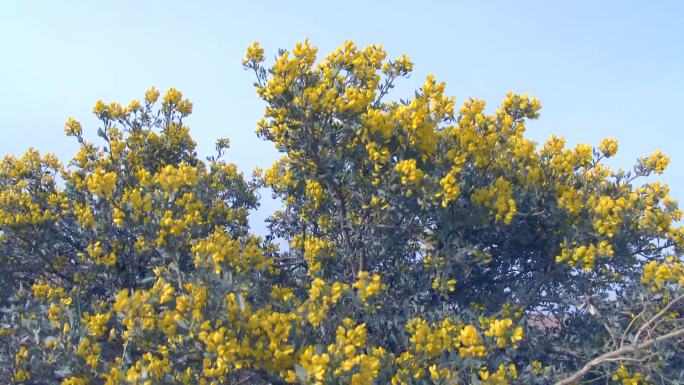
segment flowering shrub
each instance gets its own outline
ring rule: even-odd
[[[683,229],[676,225],[683,215],[665,186],[646,177],[665,170],[669,159],[660,152],[640,159],[632,171],[612,170],[601,161],[617,153],[617,141],[608,137],[595,148],[587,145],[566,148],[564,140],[553,136],[541,146],[524,137],[526,121],[539,117],[540,102],[526,95],[508,94],[499,108],[488,114],[483,101],[469,98],[459,110],[440,82],[430,75],[411,100],[387,100],[397,80],[410,75],[413,65],[405,55],[391,61],[379,45],[361,49],[348,42],[321,60],[307,39],[290,51],[281,51],[271,66],[264,65],[264,50],[256,43],[248,48],[243,65],[255,73],[257,93],[266,103],[265,117],[257,123],[257,133],[284,154],[270,169],[246,178],[222,158],[230,142],[219,138],[215,155],[200,161],[185,121],[193,105],[173,88],[162,97],[154,87],[126,106],[98,101],[93,110],[100,122],[98,143],[87,142],[79,121],[69,118],[64,132],[79,142],[80,150],[68,164],[30,149],[23,157],[5,157],[0,164],[0,380],[23,384],[368,384],[528,384],[589,382],[634,384],[684,381],[684,321]],[[246,216],[258,206],[257,189],[267,186],[283,205],[269,220],[266,237],[250,235]]]

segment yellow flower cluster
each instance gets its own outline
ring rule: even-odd
[[[454,168],[448,173],[440,180],[440,184],[443,190],[442,201],[442,207],[447,207],[448,204],[459,197],[461,192],[460,188],[457,183],[457,175],[456,175],[460,168]]]
[[[640,201],[646,204],[646,207],[640,212],[639,227],[644,230],[661,234],[668,234],[677,240],[677,232],[682,230],[682,227],[676,228],[672,226],[674,222],[682,219],[682,211],[676,207],[673,200],[669,196],[669,186],[657,182],[653,182],[640,187],[630,197],[631,205]]]
[[[87,312],[83,312],[83,319],[82,323],[86,326],[89,332],[91,337],[96,338],[102,337],[105,334],[108,322],[109,322],[111,314],[107,313],[102,313],[91,315]]]
[[[419,185],[423,177],[423,173],[416,165],[416,159],[406,159],[401,161],[396,164],[395,169],[401,176],[401,184],[405,186],[412,187]],[[413,191],[410,188],[406,193],[409,197]]]
[[[155,180],[167,194],[175,193],[185,186],[191,186],[197,183],[198,177],[196,168],[182,163],[178,168],[171,165],[165,167],[155,176]]]
[[[111,119],[122,119],[126,116],[126,111],[120,104],[113,102],[108,105],[99,99],[95,104],[92,110],[95,115],[102,120],[107,121]]]
[[[513,328],[513,321],[509,318],[505,318],[503,319],[494,319],[489,321],[489,327],[485,332],[485,336],[491,337],[495,337],[497,346],[501,348],[506,347],[508,343],[515,344],[523,339],[523,330],[521,326]]]
[[[160,92],[155,87],[151,87],[151,88],[147,90],[144,97],[146,103],[151,104],[155,103],[160,95]]]
[[[384,140],[390,139],[395,127],[396,123],[391,116],[378,109],[370,109],[361,116],[362,125],[368,129],[372,135],[379,135]]]
[[[50,285],[43,280],[35,283],[31,286],[32,292],[35,297],[45,301],[60,300],[68,298],[67,294],[62,287],[54,287]]]
[[[375,186],[379,185],[384,177],[384,171],[387,167],[390,156],[388,148],[384,147],[380,145],[376,142],[371,140],[367,143],[365,147],[368,154],[368,158],[369,162],[373,164],[372,180],[371,183]]]
[[[92,369],[94,369],[98,366],[101,352],[102,348],[100,344],[92,341],[87,337],[81,339],[77,347],[76,355],[84,360],[86,364]]]
[[[476,189],[470,197],[473,202],[489,208],[494,216],[496,221],[501,221],[507,224],[510,224],[517,211],[517,206],[513,196],[513,187],[511,183],[502,178],[498,178],[490,187]]]
[[[334,360],[339,362],[338,367],[334,369],[333,374],[342,381],[347,382],[346,378],[350,377],[349,383],[353,385],[372,385],[380,370],[380,359],[385,353],[382,348],[372,348],[370,356],[363,352],[366,348],[367,332],[365,323],[354,326],[354,321],[349,318],[345,318],[342,325],[337,327],[336,334],[336,343],[328,346],[327,351]]]
[[[597,256],[611,257],[614,253],[612,245],[607,240],[602,240],[597,245],[593,244],[585,245],[578,245],[576,241],[571,243],[565,242],[561,243],[561,254],[555,257],[555,261],[558,263],[567,263],[571,266],[575,266],[580,265],[586,271],[591,270],[595,265],[595,260]]]
[[[87,378],[77,377],[69,377],[64,379],[61,383],[61,385],[87,385],[89,384],[89,380]]]
[[[541,154],[548,163],[552,171],[558,175],[571,175],[583,168],[588,171],[592,163],[593,154],[592,147],[584,144],[579,144],[573,149],[565,149],[565,139],[559,138],[554,135],[549,138],[541,150]]]
[[[315,273],[320,271],[322,267],[322,261],[333,256],[333,242],[329,240],[313,236],[309,236],[304,240],[303,245],[304,254],[303,255],[308,264],[308,268],[311,273]]]
[[[429,325],[424,319],[417,318],[410,321],[407,325],[407,329],[411,334],[410,341],[413,346],[412,350],[417,354],[424,352],[430,358],[434,358],[441,354],[442,351],[446,351],[459,344],[459,336],[458,331],[461,329],[456,325],[454,325],[450,319],[444,319],[440,325]]]
[[[248,47],[245,59],[243,59],[243,65],[251,61],[254,62],[262,62],[264,59],[264,49],[260,47],[259,42],[255,42]]]
[[[117,175],[115,172],[107,172],[101,168],[97,168],[87,179],[87,184],[88,188],[93,194],[101,196],[107,198],[111,197],[116,187]]]
[[[195,266],[208,268],[219,275],[226,269],[242,273],[250,271],[263,271],[269,268],[273,261],[264,255],[262,250],[259,246],[256,238],[251,238],[245,243],[238,239],[234,239],[228,234],[218,229],[206,238],[198,242],[192,249],[195,256],[194,260]]]
[[[413,64],[407,55],[403,55],[393,61],[389,61],[383,64],[382,69],[383,73],[389,75],[393,75],[395,74],[401,76],[405,75],[409,73],[413,70]]]
[[[323,381],[327,372],[330,359],[328,353],[315,354],[313,345],[305,348],[300,357],[300,363],[309,376],[315,381],[314,384],[319,385],[325,384]]]
[[[528,94],[518,95],[512,93],[508,93],[502,104],[502,107],[507,114],[516,118],[523,117],[531,119],[538,117],[538,112],[541,108],[541,104],[537,98],[530,98]]]
[[[620,381],[624,385],[637,385],[641,384],[643,385],[648,383],[644,381],[644,376],[641,372],[630,373],[624,365],[619,365],[618,370],[610,377],[614,381]]]
[[[448,279],[442,279],[442,276],[438,275],[433,279],[432,285],[432,289],[441,292],[444,296],[444,297],[448,299],[450,294],[453,294],[456,290],[456,285],[458,281],[454,278]]]
[[[282,287],[278,285],[274,285],[271,289],[271,293],[270,298],[274,301],[283,304],[287,303],[295,298],[294,291],[290,288],[286,287]]]
[[[646,158],[642,158],[641,161],[646,168],[654,171],[659,174],[662,174],[667,167],[669,163],[669,157],[668,157],[660,151],[657,151]]]
[[[288,159],[284,157],[273,163],[272,166],[265,170],[264,182],[267,186],[272,188],[277,191],[283,190],[292,185],[292,173],[289,168]]]
[[[182,93],[174,88],[170,88],[164,96],[162,103],[162,110],[170,112],[171,111],[178,111],[182,116],[186,116],[192,113],[192,109],[193,105],[188,99],[182,99]]]
[[[258,88],[258,94],[268,100],[272,100],[290,90],[298,77],[305,75],[315,75],[308,78],[312,80],[293,97],[293,103],[310,115],[318,112],[335,113],[361,113],[375,99],[380,77],[377,72],[383,65],[386,54],[380,46],[372,45],[362,50],[358,49],[353,42],[348,42],[329,55],[314,68],[317,50],[306,41],[297,44],[291,57],[290,52],[285,52],[277,59],[272,68],[273,76]],[[273,120],[259,124],[258,133],[275,139],[279,146],[288,145],[292,139],[286,133],[291,129],[286,114],[272,114]],[[247,66],[253,66],[263,58],[259,45],[255,43],[247,52],[244,62]],[[410,70],[410,62],[405,59],[397,61],[395,68],[405,74]],[[352,84],[346,81],[350,78],[358,79]]]
[[[536,375],[540,375],[544,373],[544,368],[543,364],[539,361],[537,360],[533,360],[531,364],[532,369],[532,373]]]
[[[31,379],[32,377],[30,370],[27,370],[27,361],[29,356],[29,352],[27,348],[22,344],[17,351],[14,356],[14,364],[16,368],[15,372],[11,379],[14,382],[18,383],[22,383]]]
[[[485,353],[485,348],[482,344],[481,339],[476,329],[473,325],[467,325],[461,329],[460,334],[460,341],[463,346],[459,348],[459,352],[462,358],[463,357],[470,355],[482,357]]]
[[[626,198],[621,197],[616,200],[608,196],[601,196],[596,203],[596,201],[594,197],[589,198],[588,205],[594,207],[595,219],[593,225],[598,233],[608,238],[612,238],[618,230],[623,221],[622,217],[626,207],[629,203]]]
[[[97,241],[97,242],[89,244],[87,248],[87,258],[97,264],[108,266],[112,266],[117,262],[117,257],[114,251],[109,252],[105,252],[102,246],[101,241]],[[81,253],[81,257],[85,259],[86,255],[85,254]]]
[[[8,226],[27,225],[34,225],[54,221],[62,215],[64,211],[68,211],[68,201],[65,193],[58,188],[55,177],[62,171],[62,165],[54,154],[46,154],[42,156],[35,150],[29,149],[22,157],[6,156],[0,161],[0,179],[4,185],[0,191],[0,225]],[[38,185],[41,191],[36,191]]]
[[[380,274],[373,274],[372,276],[366,271],[360,271],[358,274],[358,279],[352,286],[357,290],[357,294],[363,303],[366,304],[370,298],[379,294],[382,290],[386,289],[386,285],[382,283]]]
[[[571,214],[578,216],[581,213],[585,206],[585,195],[583,191],[567,186],[562,186],[562,185],[558,187],[558,194],[557,198],[558,206]],[[598,225],[601,226],[603,222]]]
[[[203,317],[203,312],[207,299],[207,292],[206,288],[199,287],[190,283],[186,284],[184,288],[187,294],[174,295],[175,289],[160,276],[150,290],[136,290],[131,293],[127,290],[120,290],[112,306],[112,311],[117,314],[123,328],[121,335],[125,339],[132,339],[140,334],[158,329],[165,331],[169,340],[173,340],[179,323],[189,321],[200,322]],[[175,298],[175,310],[159,311],[158,307],[173,301]]]
[[[607,157],[611,157],[613,156],[617,153],[618,149],[618,141],[613,138],[605,138],[600,142],[599,149],[603,155]]]
[[[421,92],[407,105],[401,105],[396,109],[395,114],[398,124],[405,129],[409,136],[407,143],[419,150],[426,156],[432,155],[436,147],[438,136],[436,128],[444,119],[453,115],[454,111],[455,98],[444,95],[445,83],[437,83],[433,74],[428,76],[421,89]]]
[[[307,318],[310,324],[314,326],[319,326],[326,317],[331,307],[339,301],[343,293],[349,289],[349,285],[338,282],[329,285],[323,280],[319,278],[314,278],[309,289],[309,298],[298,309],[299,313],[307,314]]]
[[[208,301],[206,289],[189,283],[179,292],[162,277],[158,277],[150,290],[121,291],[112,305],[112,310],[116,315],[109,339],[117,336],[138,344],[150,333],[160,330],[167,336],[167,344],[155,347],[155,352],[145,352],[124,371],[117,369],[121,362],[100,373],[107,384],[117,384],[123,381],[141,384],[151,381],[159,381],[175,371],[169,355],[171,350],[188,348],[195,340],[202,343],[204,356],[201,371],[194,374],[189,368],[182,372],[175,372],[178,380],[201,375],[200,382],[209,385],[210,381],[223,381],[233,372],[242,368],[261,368],[280,375],[286,382],[296,382],[298,377],[294,365],[299,362],[311,382],[325,384],[331,378],[344,379],[353,385],[371,385],[379,373],[381,360],[385,355],[384,349],[366,347],[367,330],[364,324],[354,326],[350,318],[337,328],[336,342],[327,346],[326,352],[318,352],[312,345],[296,349],[291,340],[294,324],[300,322],[300,314],[276,312],[269,307],[253,310],[243,294],[229,293],[225,298],[225,321],[211,320],[220,314],[204,313]],[[321,279],[314,279],[311,285],[309,298],[298,311],[314,325],[320,324],[329,308],[337,302],[350,286],[339,283],[328,285]],[[93,339],[106,336],[112,313],[99,313],[92,315],[85,313],[83,319],[91,338],[80,338],[76,354],[93,370],[100,370],[102,346]],[[42,283],[36,285],[34,291],[41,296],[56,296],[60,291]],[[292,291],[281,287],[278,291],[286,299],[292,296]]]
[[[507,365],[501,363],[495,372],[490,372],[488,368],[482,368],[479,373],[480,382],[484,384],[491,385],[508,385],[510,380],[514,380],[518,377],[518,373],[517,368],[513,362]]]
[[[366,348],[367,333],[365,324],[354,326],[352,320],[348,318],[343,320],[343,324],[336,329],[336,343],[328,345],[325,352],[316,353],[313,346],[304,347],[300,356],[300,362],[306,373],[306,377],[302,380],[309,380],[316,384],[330,383],[330,378],[334,378],[338,381],[355,385],[372,385],[380,370],[380,359],[385,355],[384,348],[371,348],[371,355],[363,352]]]
[[[144,214],[152,212],[152,195],[148,193],[143,194],[143,190],[140,188],[129,189],[131,188],[125,190],[122,200],[127,203],[128,208],[131,210],[131,214],[136,222],[141,220],[145,223],[149,223],[151,218]]]
[[[641,280],[642,284],[647,285],[654,291],[656,291],[671,283],[677,283],[680,287],[684,287],[684,264],[675,258],[671,256],[661,263],[657,261],[651,261],[645,264],[643,268],[643,274]]]
[[[318,208],[322,202],[324,191],[319,181],[313,180],[307,180],[305,189],[306,195],[313,203],[314,207]]]
[[[440,359],[446,354],[455,353],[461,358],[472,357],[479,358],[484,357],[487,351],[483,338],[475,325],[469,324],[454,324],[450,318],[445,318],[439,323],[430,324],[421,318],[415,318],[408,323],[406,327],[410,334],[410,349],[397,356],[395,360],[398,368],[391,381],[393,385],[407,384],[422,378],[429,378],[434,381],[448,380],[458,373],[440,363]],[[485,337],[494,337],[496,341],[495,348],[502,348],[506,346],[513,345],[522,339],[522,327],[514,327],[511,319],[497,319],[493,318],[488,320],[483,324]],[[488,372],[480,372],[482,381],[491,378],[489,383],[501,383],[495,382],[497,378],[510,379],[518,377],[515,365],[509,364],[503,370],[503,377],[498,372],[490,376]]]
[[[65,127],[64,130],[67,136],[78,136],[82,134],[82,127],[80,123],[74,119],[70,117],[65,123]]]

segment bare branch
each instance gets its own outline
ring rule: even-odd
[[[590,361],[583,367],[572,375],[561,380],[555,383],[555,385],[569,385],[574,383],[588,373],[595,367],[605,362],[608,362],[624,355],[638,351],[647,348],[656,343],[676,338],[684,335],[684,329],[676,329],[674,331],[646,341],[638,345],[625,347],[606,353],[597,357]]]
[[[662,310],[644,324],[637,332],[634,338],[634,344],[638,343],[639,338],[642,332],[660,318],[668,312],[669,310],[675,303],[684,298],[684,293],[668,303]]]

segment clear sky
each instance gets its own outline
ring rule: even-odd
[[[271,59],[279,48],[289,48],[308,36],[323,55],[349,39],[361,45],[380,42],[392,58],[407,53],[415,63],[415,72],[394,95],[408,97],[430,72],[447,83],[447,91],[461,102],[471,95],[488,101],[490,106],[498,105],[508,91],[532,94],[542,101],[541,118],[529,127],[528,136],[541,143],[553,133],[566,137],[569,143],[597,144],[603,136],[617,137],[621,150],[611,165],[631,168],[636,158],[660,149],[671,157],[670,167],[660,179],[671,185],[673,197],[684,201],[684,154],[680,149],[684,141],[684,23],[684,1],[452,1],[448,2],[322,1],[195,2],[183,1],[31,1],[3,0],[0,9],[0,154],[22,154],[30,145],[44,152],[56,152],[63,161],[72,157],[77,145],[63,134],[63,123],[69,115],[81,121],[92,137],[97,127],[90,110],[96,100],[125,103],[141,96],[148,87],[180,89],[194,104],[194,114],[188,121],[202,157],[209,155],[216,137],[229,136],[233,145],[227,157],[248,173],[254,166],[268,166],[277,156],[270,144],[257,138],[253,129],[264,108],[254,91],[252,73],[242,70],[241,60],[248,45],[258,39]],[[256,232],[263,231],[262,218],[276,206],[269,201],[252,219]]]

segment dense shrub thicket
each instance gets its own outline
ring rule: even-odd
[[[215,155],[201,161],[184,120],[192,111],[192,104],[173,88],[162,97],[154,87],[126,106],[98,101],[93,110],[100,123],[97,142],[88,142],[79,121],[68,119],[64,131],[80,143],[80,150],[68,164],[30,149],[23,157],[5,157],[0,164],[0,374],[2,383],[82,385],[89,384],[406,384],[681,383],[684,379],[684,285],[682,212],[668,194],[668,187],[647,177],[664,171],[669,159],[659,152],[640,159],[632,170],[611,170],[602,160],[617,153],[617,141],[605,138],[596,148],[582,144],[570,149],[555,135],[539,146],[525,137],[526,122],[539,116],[540,102],[525,95],[508,94],[499,108],[488,114],[483,101],[469,98],[460,108],[432,75],[410,100],[390,100],[395,82],[410,75],[413,65],[406,55],[389,61],[380,45],[359,49],[350,41],[322,59],[306,40],[289,51],[280,51],[272,65],[264,65],[264,50],[254,43],[242,64],[255,73],[257,94],[266,102],[264,118],[257,123],[257,134],[283,153],[279,161],[248,179],[223,158],[229,140],[218,139]],[[250,234],[246,218],[257,206],[260,188],[268,188],[283,205],[268,221],[266,237]]]

